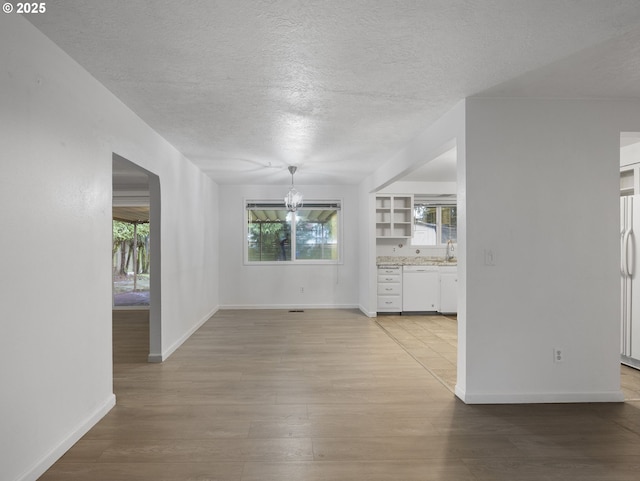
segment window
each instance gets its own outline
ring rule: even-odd
[[[336,263],[340,261],[341,209],[341,202],[307,202],[302,209],[295,212],[288,212],[281,201],[247,201],[246,206],[246,221],[247,229],[245,261],[249,263]]]
[[[422,246],[446,244],[450,240],[457,243],[457,209],[456,205],[452,203],[452,199],[428,198],[424,198],[416,197],[414,201],[414,234],[411,240],[411,245],[418,245]]]

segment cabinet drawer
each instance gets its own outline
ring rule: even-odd
[[[389,310],[402,311],[402,302],[400,296],[378,296],[378,310]]]
[[[378,275],[400,275],[402,271],[399,265],[394,267],[378,267]]]
[[[399,283],[401,282],[401,278],[400,274],[384,274],[382,275],[378,275],[378,280],[377,278],[378,283]]]
[[[378,286],[378,291],[377,291],[379,295],[399,295],[403,292],[400,283],[379,283]]]

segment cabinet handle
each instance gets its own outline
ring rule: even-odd
[[[390,288],[385,288],[386,291],[391,291],[394,289]]]
[[[392,301],[385,301],[385,304],[392,304]]]

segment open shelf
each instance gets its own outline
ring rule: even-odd
[[[413,234],[413,195],[382,195],[376,197],[376,238],[410,238]]]

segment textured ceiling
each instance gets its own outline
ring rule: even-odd
[[[583,0],[339,0],[113,1],[59,0],[48,6],[46,14],[26,17],[70,55],[152,127],[219,183],[289,183],[287,164],[299,165],[296,184],[356,183],[394,155],[416,135],[463,98],[474,95],[563,95],[640,97],[638,77],[640,2],[636,0],[587,1]]]

